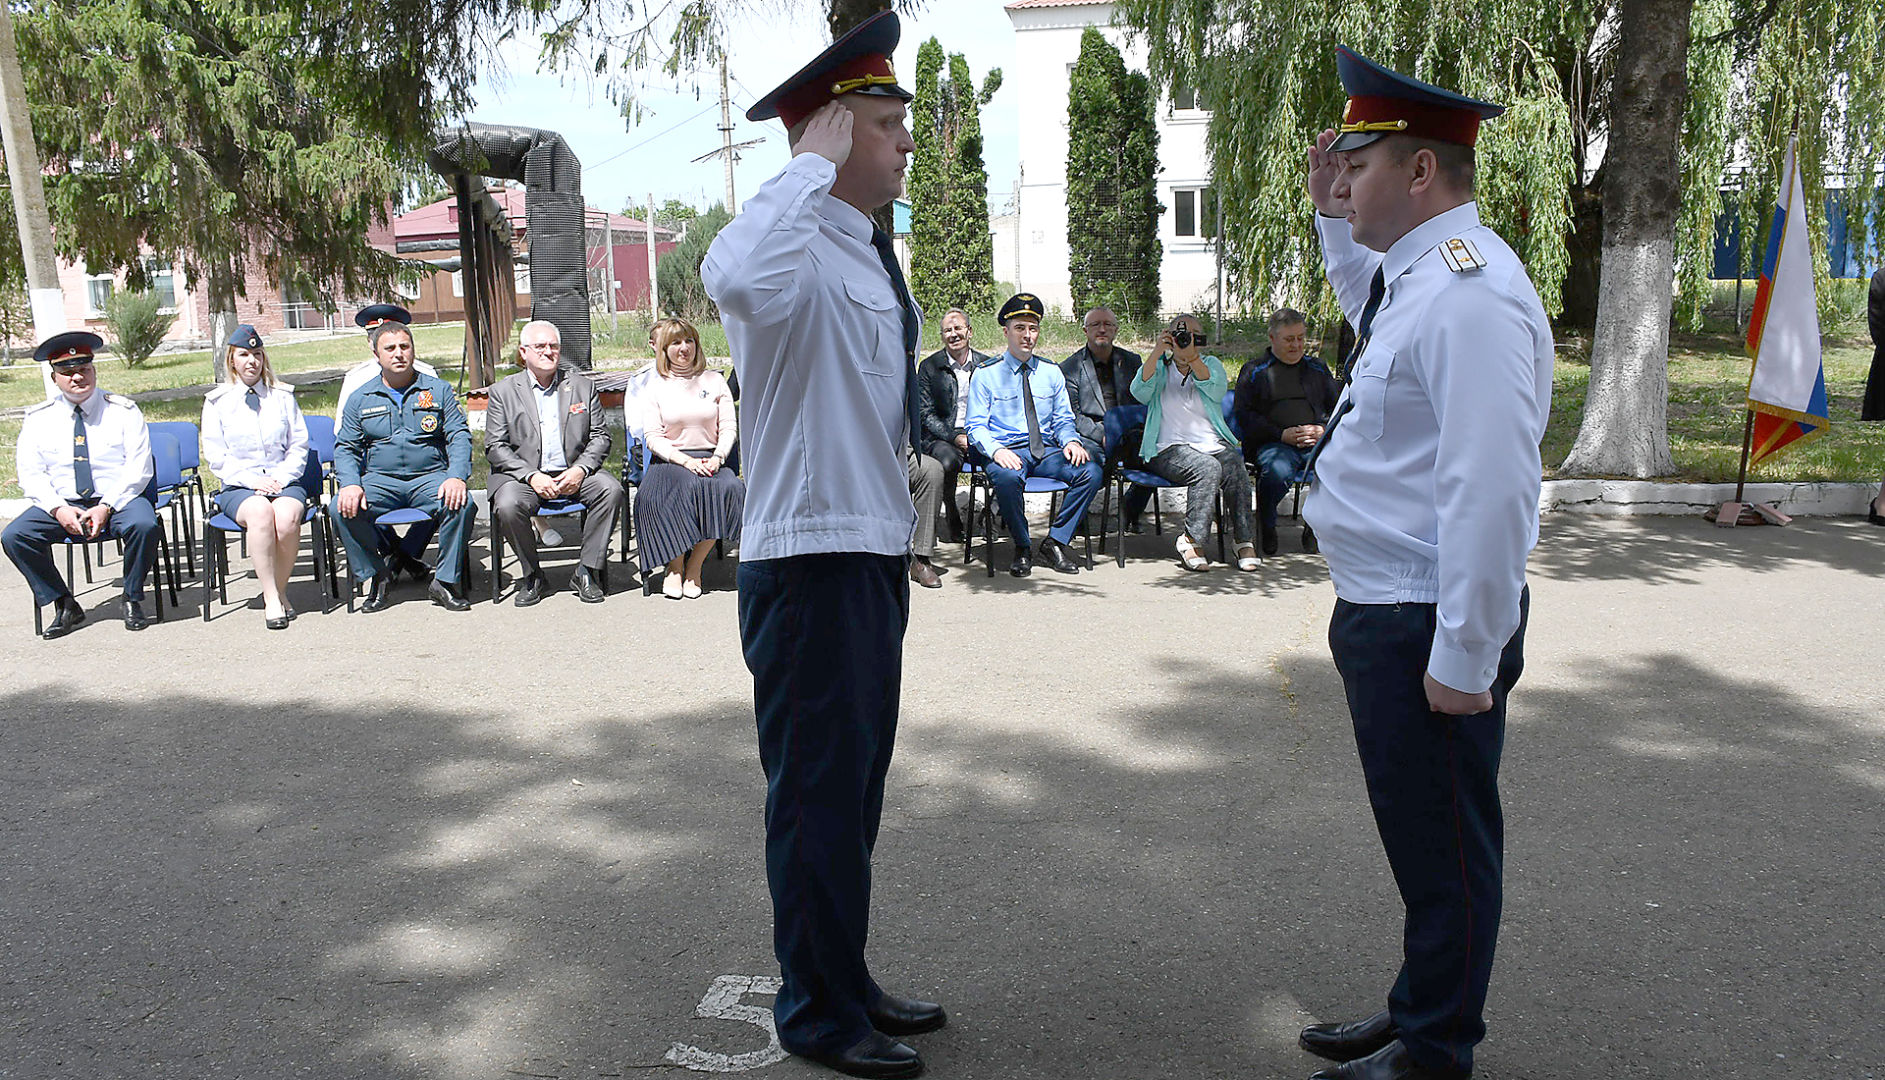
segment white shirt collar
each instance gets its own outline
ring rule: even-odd
[[[867,245],[871,243],[875,229],[873,221],[855,207],[841,199],[827,194],[823,210],[823,216],[842,231],[862,241]]]
[[[1480,224],[1476,201],[1470,201],[1441,213],[1416,226],[1394,243],[1383,255],[1381,270],[1385,281],[1391,282],[1409,269],[1416,260],[1448,237]]]

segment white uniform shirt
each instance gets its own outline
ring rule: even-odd
[[[651,363],[630,376],[624,387],[623,416],[628,437],[638,443],[645,437],[645,410],[642,404],[642,396],[654,378],[658,377],[655,366]]]
[[[344,415],[348,399],[357,391],[381,375],[381,367],[376,359],[369,359],[354,366],[347,371],[342,382],[335,414],[337,419]],[[414,368],[422,374],[436,376],[436,369],[427,362],[414,360]]]
[[[537,408],[540,436],[540,470],[553,476],[567,468],[568,464],[563,445],[562,430],[562,412],[559,406],[558,398],[561,381],[553,381],[549,388],[540,387],[532,376],[529,383]]]
[[[154,473],[148,429],[140,410],[132,399],[95,388],[82,405],[95,497],[114,511],[120,511],[148,485]],[[49,514],[78,496],[74,473],[75,429],[73,403],[62,394],[32,408],[25,414],[16,447],[16,474],[23,493],[35,506]]]
[[[270,387],[259,380],[255,387],[257,408],[249,404],[249,388],[238,382],[218,384],[205,397],[202,421],[202,458],[218,479],[228,487],[254,488],[269,478],[284,486],[295,482],[305,471],[309,438],[304,418],[291,390],[285,385]]]
[[[968,392],[974,368],[974,362],[971,355],[971,362],[966,366],[957,366],[951,358],[950,364],[951,370],[957,383],[958,390],[954,426],[957,430],[966,429],[967,420]]]
[[[1317,534],[1339,597],[1356,604],[1435,603],[1438,623],[1427,670],[1439,682],[1461,692],[1479,693],[1491,686],[1502,648],[1517,627],[1527,554],[1537,541],[1542,440],[1552,389],[1553,339],[1546,313],[1518,257],[1496,233],[1480,224],[1476,204],[1468,203],[1423,222],[1380,255],[1356,243],[1345,220],[1317,215],[1326,272],[1349,321],[1358,323],[1376,266],[1382,268],[1387,290],[1336,411],[1353,401],[1318,458],[1302,512]],[[1438,248],[1454,236],[1469,243],[1487,265],[1455,273]]]
[[[914,372],[904,346],[903,313],[893,283],[871,243],[872,221],[854,207],[828,194],[838,168],[819,154],[801,153],[764,185],[713,241],[702,267],[703,283],[721,311],[743,394],[741,424],[747,486],[741,557],[765,559],[824,552],[868,552],[901,556],[909,552],[917,518],[908,483],[906,387]]]

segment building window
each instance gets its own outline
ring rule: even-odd
[[[167,262],[154,257],[145,257],[144,266],[149,282],[149,289],[156,294],[163,310],[173,312],[177,309],[174,266]]]
[[[116,289],[116,283],[113,275],[90,275],[86,282],[86,314],[88,318],[99,318],[103,316],[110,300]]]
[[[464,291],[463,272],[462,271],[455,271],[451,273],[452,293],[453,297],[464,297]]]
[[[1208,108],[1203,92],[1180,81],[1175,81],[1173,86],[1172,103],[1174,112],[1207,112]]]
[[[515,293],[519,295],[529,295],[531,291],[531,273],[529,267],[520,267],[515,270]]]
[[[1217,219],[1217,209],[1214,188],[1206,188],[1178,189],[1173,190],[1174,214],[1174,234],[1179,237],[1203,239],[1215,238]]]

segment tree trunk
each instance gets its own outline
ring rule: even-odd
[[[1571,191],[1571,227],[1566,239],[1568,266],[1562,289],[1562,310],[1556,323],[1560,326],[1588,330],[1594,327],[1597,316],[1601,278],[1603,213],[1601,192],[1588,187],[1574,187]]]
[[[1679,137],[1687,93],[1686,62],[1692,0],[1624,0],[1619,10],[1619,48],[1609,145],[1604,166],[1601,277],[1588,392],[1579,436],[1559,472],[1574,475],[1657,476],[1675,471],[1667,435],[1667,355],[1674,290],[1674,242],[1680,207]]]
[[[227,378],[227,344],[237,324],[234,267],[226,257],[212,258],[206,278],[207,295],[209,314],[210,348],[214,381],[220,383]]]

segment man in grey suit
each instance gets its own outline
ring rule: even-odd
[[[624,494],[621,483],[601,468],[612,444],[596,388],[583,374],[560,364],[560,333],[551,322],[534,320],[525,326],[519,338],[524,370],[506,377],[490,388],[483,445],[491,466],[490,503],[495,525],[518,555],[525,573],[514,602],[521,608],[538,603],[546,589],[531,519],[544,504],[575,500],[587,507],[578,566],[571,583],[581,601],[595,604],[605,599],[600,577]],[[545,429],[556,427],[556,438],[544,438]]]

